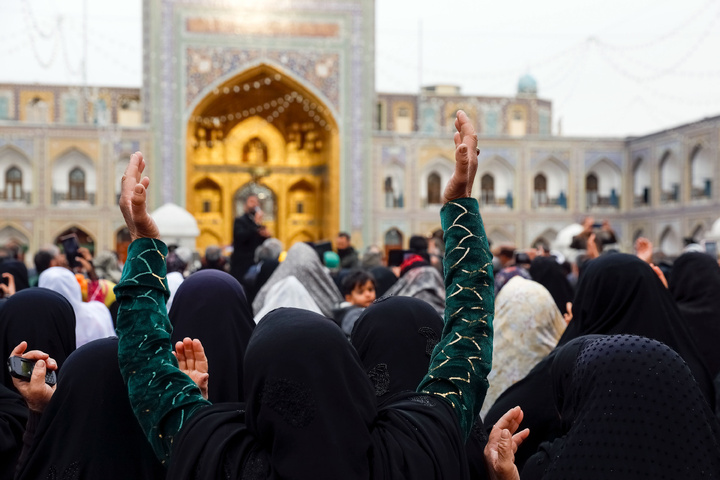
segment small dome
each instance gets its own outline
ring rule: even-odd
[[[156,210],[151,214],[157,225],[161,235],[163,238],[172,237],[189,237],[194,238],[198,236],[200,232],[195,218],[188,211],[177,205],[172,203],[167,203]]]
[[[538,93],[537,82],[534,77],[528,74],[521,76],[518,82],[518,94],[532,95],[536,95]]]

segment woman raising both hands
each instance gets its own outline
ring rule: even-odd
[[[170,329],[166,311],[165,246],[158,238],[158,229],[145,208],[149,178],[142,175],[146,165],[141,153],[133,154],[123,179],[120,206],[132,238],[122,279],[116,288],[119,305],[117,331],[120,338],[119,361],[136,417],[161,462],[168,462],[171,476],[202,478],[277,478],[412,479],[469,478],[463,446],[485,397],[492,352],[493,287],[491,258],[476,200],[470,195],[477,168],[477,138],[466,114],[460,110],[455,123],[455,171],[445,191],[441,218],[446,240],[445,279],[447,305],[442,338],[432,354],[429,370],[416,392],[400,393],[381,408],[376,406],[374,390],[357,355],[337,325],[318,314],[296,309],[277,309],[266,316],[253,331],[244,360],[245,404],[209,404],[189,377],[180,371],[171,352]],[[486,450],[496,473],[513,475],[512,453],[528,432],[516,433],[519,411],[511,411]]]

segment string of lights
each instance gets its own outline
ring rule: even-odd
[[[655,72],[650,75],[640,75],[632,72],[618,64],[611,56],[601,43],[596,40],[592,40],[596,46],[600,47],[598,50],[609,65],[622,74],[630,79],[643,82],[656,80],[675,73],[679,67],[685,64],[714,31],[714,28],[720,18],[720,9],[717,9],[707,26],[693,44],[680,55],[677,61],[666,67],[656,67],[636,58],[630,58],[625,54],[621,52],[613,52],[623,57],[635,67],[639,66]],[[694,72],[697,74],[705,74],[714,72]],[[692,76],[689,72],[683,76]]]
[[[33,29],[39,36],[45,39],[49,39],[53,38],[57,35],[60,25],[60,21],[57,19],[50,31],[44,31],[40,28],[39,23],[36,18],[32,11],[30,4],[30,0],[25,0],[23,3],[23,10],[25,14],[25,17],[29,24],[29,27]]]
[[[633,45],[617,45],[603,41],[596,37],[596,41],[605,48],[622,52],[625,52],[650,48],[674,38],[678,35],[686,32],[688,28],[694,21],[703,16],[712,6],[717,4],[717,0],[707,0],[702,6],[692,13],[689,17],[669,31],[649,41]]]
[[[293,92],[239,111],[219,116],[194,116],[189,119],[202,127],[211,127],[218,128],[229,122],[234,124],[256,115],[261,116],[269,123],[273,123],[293,103],[302,104],[303,110],[314,123],[327,131],[332,131],[331,127],[322,116],[325,112],[325,108],[306,98],[294,90]],[[252,89],[258,89],[271,83],[270,77],[266,77],[263,81],[258,80],[252,83],[246,83],[241,88],[238,84],[232,88],[215,89],[214,94],[221,95],[238,94],[242,90],[247,92]]]

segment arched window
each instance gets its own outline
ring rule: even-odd
[[[86,200],[86,191],[85,186],[86,176],[84,171],[80,168],[76,167],[69,172],[69,189],[68,200]]]
[[[481,203],[484,205],[491,205],[495,204],[495,199],[494,195],[495,189],[495,181],[493,176],[489,174],[484,174],[481,178]]]
[[[427,201],[429,205],[436,204],[441,204],[440,190],[441,192],[441,179],[439,174],[435,172],[431,172],[427,179]]]
[[[23,196],[22,185],[22,172],[18,167],[13,166],[6,171],[5,182],[5,199],[10,200],[21,200]]]
[[[547,177],[541,173],[536,175],[534,179],[534,201],[536,206],[548,206],[547,183]]]
[[[650,205],[650,173],[648,165],[642,157],[638,157],[635,161],[633,172],[634,206]]]
[[[588,208],[599,204],[599,196],[598,177],[594,173],[590,173],[586,178],[586,186],[587,204]]]
[[[267,163],[267,148],[260,138],[254,137],[245,144],[243,148],[243,163],[249,163],[253,164],[260,163]]]
[[[712,198],[712,192],[713,162],[712,163],[710,152],[699,145],[697,145],[693,150],[690,156],[691,182],[691,198],[695,199]]]
[[[680,200],[680,185],[679,181],[681,170],[676,158],[670,151],[666,151],[660,162],[660,176],[661,198],[661,202],[675,202]]]

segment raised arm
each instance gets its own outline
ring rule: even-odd
[[[492,359],[494,302],[492,259],[477,202],[470,194],[477,169],[477,137],[467,115],[459,110],[455,124],[458,131],[454,137],[456,163],[455,170],[444,192],[444,205],[440,212],[446,247],[444,263],[446,296],[445,321],[442,339],[434,349],[428,373],[418,387],[418,391],[440,396],[450,402],[456,412],[462,431],[468,436],[477,417],[488,388],[487,376],[490,372]]]
[[[146,200],[149,177],[140,178],[146,165],[140,152],[132,155],[123,179],[120,206],[132,239],[122,277],[115,290],[119,306],[116,330],[119,338],[119,367],[128,389],[130,402],[139,423],[160,461],[164,463],[169,459],[174,436],[179,432],[185,422],[199,409],[210,404],[202,396],[199,388],[188,376],[179,370],[177,361],[173,355],[170,334],[172,330],[167,314],[165,303],[168,297],[165,257],[167,253],[167,246],[158,239],[159,232],[155,223],[147,211]]]

